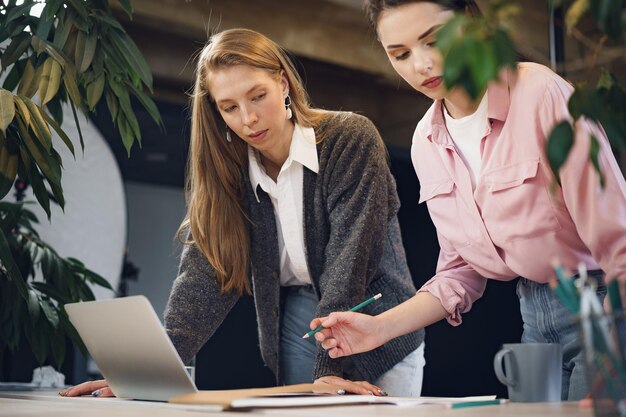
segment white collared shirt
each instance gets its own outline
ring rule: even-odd
[[[260,161],[259,152],[252,147],[248,145],[249,167],[250,181],[258,202],[257,189],[258,185],[269,195],[273,205],[276,222],[280,259],[280,282],[282,286],[301,285],[308,285],[312,283],[307,264],[304,237],[303,216],[304,212],[303,195],[303,166],[317,174],[319,170],[319,164],[313,128],[304,128],[295,124],[288,157],[281,169],[275,182],[269,177]]]

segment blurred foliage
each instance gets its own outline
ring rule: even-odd
[[[447,87],[462,86],[474,100],[482,96],[489,82],[497,78],[502,68],[515,66],[517,52],[511,34],[513,20],[520,12],[523,2],[511,0],[492,0],[482,16],[471,18],[465,14],[457,15],[439,31],[437,45],[445,56],[444,69],[444,82]],[[575,85],[575,91],[569,101],[568,106],[572,119],[559,122],[549,136],[546,146],[547,157],[558,182],[558,172],[565,162],[574,143],[574,124],[581,116],[602,126],[612,146],[621,150],[626,150],[626,92],[614,75],[603,67],[598,80],[588,80]],[[616,58],[626,63],[626,0],[552,0],[553,6],[562,8],[565,12],[564,21],[566,32],[569,36],[576,32],[576,26],[585,21],[593,20],[597,28],[603,35],[597,39],[584,39],[587,45],[593,45],[592,57],[585,64],[590,75],[598,67],[596,60],[609,42]],[[589,160],[601,175],[598,159],[599,144],[595,137],[591,137]]]
[[[105,279],[88,269],[77,259],[60,257],[52,248],[41,240],[34,226],[38,221],[35,215],[21,203],[0,202],[0,259],[5,270],[0,273],[0,372],[2,368],[2,356],[6,349],[13,351],[18,348],[23,335],[28,342],[38,363],[43,364],[48,360],[59,368],[66,355],[66,335],[86,354],[86,349],[70,322],[63,306],[65,303],[94,300],[94,295],[88,284],[98,285],[108,289],[113,289]],[[43,279],[35,281],[25,279],[34,276],[36,268],[40,271]]]
[[[57,146],[66,146],[75,157],[75,138],[70,138],[63,130],[63,104],[71,107],[81,149],[85,147],[78,118],[78,110],[86,115],[94,111],[100,101],[105,100],[113,123],[117,128],[129,156],[135,141],[141,146],[141,131],[131,104],[131,96],[144,107],[162,129],[163,124],[157,107],[149,95],[152,91],[152,76],[148,66],[135,44],[112,14],[108,0],[1,0],[0,5],[0,73],[7,73],[0,90],[0,199],[6,197],[16,180],[30,185],[38,202],[50,219],[52,202],[63,208],[65,204],[61,179],[63,163]],[[86,268],[79,260],[60,257],[53,249],[40,240],[33,226],[37,219],[22,203],[1,202],[0,208],[0,356],[6,348],[14,351],[24,335],[41,364],[51,355],[54,363],[59,366],[64,356],[66,334],[82,346],[63,309],[63,303],[94,299],[88,283],[110,288],[108,282]],[[130,18],[132,11],[130,0],[118,0]],[[34,281],[35,270],[41,270],[43,281]],[[34,8],[42,11],[38,16]]]

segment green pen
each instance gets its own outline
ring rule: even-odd
[[[355,312],[361,309],[376,300],[382,297],[382,293],[378,293],[372,297],[353,307],[348,310],[351,312]],[[306,339],[312,336],[316,333],[324,329],[324,326],[320,326],[315,329],[310,331],[301,338]]]
[[[449,405],[449,408],[454,409],[482,406],[493,405],[499,405],[504,403],[507,401],[504,399],[496,399],[492,400],[472,401],[454,403]]]

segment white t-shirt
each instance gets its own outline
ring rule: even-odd
[[[475,189],[480,172],[482,161],[481,142],[486,135],[488,124],[488,94],[485,93],[476,111],[472,114],[459,119],[452,119],[444,105],[444,116],[447,129],[455,144],[456,148],[469,171],[473,188]]]
[[[288,157],[283,165],[275,182],[267,174],[261,162],[259,152],[252,147],[248,147],[250,181],[255,194],[259,185],[269,195],[273,205],[276,222],[280,259],[280,282],[282,286],[303,285],[308,285],[312,283],[306,260],[306,253],[304,243],[303,210],[303,166],[318,174],[319,167],[314,128],[303,128],[297,124],[295,125]]]

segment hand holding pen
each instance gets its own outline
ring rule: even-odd
[[[304,336],[315,334],[315,339],[321,342],[323,348],[327,350],[331,358],[336,358],[346,356],[371,350],[383,344],[385,340],[379,340],[379,336],[381,332],[379,328],[379,323],[375,316],[357,313],[355,311],[381,297],[379,294],[345,312],[333,312],[329,316],[315,319],[311,321],[310,328],[313,330]]]

